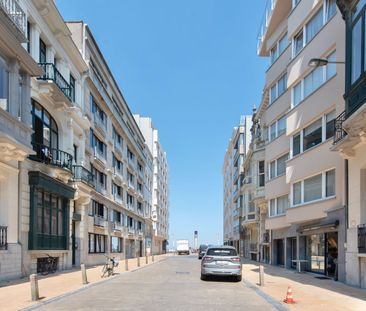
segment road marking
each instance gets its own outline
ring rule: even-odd
[[[263,291],[257,286],[253,285],[252,283],[248,281],[243,278],[242,282],[243,282],[246,287],[251,289],[254,291],[262,298],[274,307],[279,311],[289,311],[289,309],[284,306],[278,301],[273,298],[269,295]]]

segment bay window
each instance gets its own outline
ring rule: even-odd
[[[292,206],[294,206],[302,204],[320,200],[333,197],[335,196],[335,168],[321,173],[298,182],[294,183],[292,186]]]

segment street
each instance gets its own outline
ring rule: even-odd
[[[124,274],[98,285],[90,287],[85,290],[62,298],[40,308],[42,310],[146,310],[150,311],[159,310],[258,310],[277,310],[243,282],[238,283],[227,279],[216,279],[205,282],[200,280],[200,262],[194,254],[190,256],[175,256],[154,265],[148,266],[137,271]]]

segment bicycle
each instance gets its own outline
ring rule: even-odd
[[[114,275],[114,268],[118,267],[119,263],[119,262],[115,257],[111,257],[105,256],[107,258],[106,262],[103,267],[102,270],[102,278],[106,276],[107,275],[108,277]]]
[[[57,257],[53,257],[48,254],[45,254],[49,257],[44,259],[46,260],[45,261],[42,268],[41,269],[41,274],[43,275],[47,275],[50,273],[55,273],[57,270]]]

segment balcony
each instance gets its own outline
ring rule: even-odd
[[[99,182],[97,182],[96,185],[96,191],[102,194],[102,195],[106,195],[107,193],[105,186],[106,185]]]
[[[336,118],[334,126],[335,131],[333,144],[336,144],[342,140],[344,139],[347,134],[343,128],[343,124],[346,119],[346,111],[344,111]]]
[[[121,231],[122,233],[123,229],[123,225],[119,222],[114,222],[113,225],[113,230],[117,231]]]
[[[28,157],[32,160],[44,163],[44,164],[56,166],[67,170],[72,171],[72,164],[73,156],[68,153],[64,151],[41,144],[36,143],[32,141],[33,149],[36,153],[35,155],[31,155]]]
[[[7,250],[7,227],[5,226],[0,226],[0,250]]]
[[[122,205],[123,204],[123,200],[122,196],[115,194],[113,196],[115,202]]]
[[[106,227],[108,222],[103,216],[98,215],[94,215],[94,225],[97,226],[102,227]]]
[[[27,21],[25,12],[21,8],[16,0],[0,0],[0,5],[1,19],[5,19],[6,24],[11,32],[15,35],[20,42],[23,43],[27,41]]]
[[[98,148],[95,146],[94,149],[94,158],[102,162],[103,163],[107,162],[106,161],[106,154],[105,150],[103,151],[102,151]]]
[[[366,254],[366,224],[363,224],[358,226],[358,252],[364,254]]]
[[[53,81],[52,85],[56,85],[56,88],[52,89],[56,92],[51,92],[54,100],[57,102],[58,101],[64,101],[66,98],[71,104],[72,100],[71,93],[71,88],[69,84],[58,70],[54,64],[52,63],[39,63],[39,65],[44,71],[44,75],[38,78],[38,80],[49,81]]]
[[[73,176],[74,174],[73,180],[76,182],[82,182],[93,188],[95,188],[95,182],[94,175],[88,170],[82,166],[80,165],[74,165],[73,168]]]
[[[135,229],[132,227],[128,227],[128,234],[131,235],[135,234]]]

